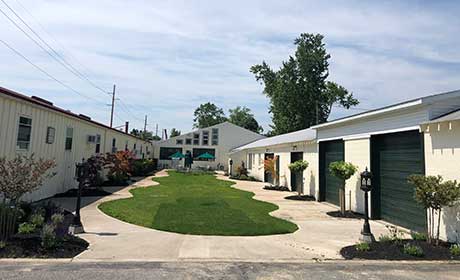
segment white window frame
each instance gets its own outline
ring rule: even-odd
[[[23,115],[19,115],[19,117],[17,123],[17,129],[16,145],[16,149],[19,151],[28,151],[30,148],[32,140],[32,126],[33,120],[31,116]],[[19,138],[19,129],[21,125],[30,127],[29,140],[27,141],[20,141]],[[25,118],[30,120],[30,125],[28,124],[21,124],[21,118]],[[28,144],[27,145],[27,148],[20,148],[18,144],[19,144],[19,142]]]
[[[46,130],[46,136],[45,143],[48,144],[54,144],[55,140],[55,135],[56,129],[54,127],[48,126]]]

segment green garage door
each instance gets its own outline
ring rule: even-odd
[[[337,141],[320,142],[320,192],[321,200],[337,205],[339,205],[339,189],[343,183],[343,182],[334,176],[329,172],[329,167],[330,163],[337,161],[344,161],[344,143],[341,139]]]
[[[414,174],[424,174],[424,163],[422,138],[418,131],[412,131],[410,132],[396,133],[372,137],[372,170],[375,176],[374,184],[376,188],[373,194],[373,208],[375,212],[373,216],[410,229],[421,231],[425,229],[426,219],[426,214],[422,207],[414,200],[414,190],[413,186],[407,183],[407,176]]]

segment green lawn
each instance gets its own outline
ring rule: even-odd
[[[212,175],[198,175],[170,172],[170,177],[154,178],[161,185],[144,188],[130,190],[134,197],[102,203],[99,207],[103,212],[111,216],[127,222],[160,230],[189,234],[206,235],[247,236],[292,233],[298,229],[297,225],[288,221],[270,216],[268,213],[278,209],[277,205],[252,199],[253,193],[239,190],[229,187],[234,183],[217,179]]]

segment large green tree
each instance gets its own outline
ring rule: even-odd
[[[264,93],[270,100],[270,111],[273,123],[272,127],[274,135],[285,133],[307,128],[318,123],[326,122],[331,112],[332,106],[336,104],[348,109],[352,106],[356,106],[359,102],[347,89],[333,82],[327,80],[329,73],[329,62],[330,56],[327,52],[323,41],[324,37],[319,34],[311,34],[303,33],[294,42],[297,48],[294,55],[284,62],[278,71],[274,71],[265,61],[261,64],[252,66],[250,70],[255,76],[256,80],[264,84]]]
[[[229,118],[229,122],[257,133],[262,133],[263,129],[259,124],[252,113],[250,109],[244,106],[243,107],[239,106],[238,106],[234,109],[230,109],[229,112],[230,113]]]
[[[171,138],[174,137],[179,136],[181,135],[181,131],[176,129],[177,128],[172,128],[170,132],[170,136]]]
[[[218,124],[227,121],[223,109],[216,106],[215,104],[209,102],[200,105],[194,112],[194,128],[204,128]]]

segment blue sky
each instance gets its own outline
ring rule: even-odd
[[[292,42],[302,32],[323,34],[330,54],[330,79],[339,83],[354,93],[361,102],[359,109],[370,109],[417,97],[460,88],[460,35],[460,4],[455,1],[312,1],[152,1],[82,0],[78,1],[4,0],[70,63],[105,90],[110,91],[113,83],[117,83],[117,93],[123,103],[117,103],[115,125],[121,125],[128,119],[134,127],[142,128],[144,114],[149,115],[149,129],[153,130],[156,123],[161,128],[178,128],[184,132],[191,130],[194,109],[201,103],[211,101],[227,110],[241,104],[250,107],[266,131],[270,122],[267,99],[262,93],[263,87],[257,83],[248,68],[264,60],[276,69],[294,50]],[[31,95],[37,95],[53,101],[58,106],[91,116],[98,121],[108,123],[110,97],[78,78],[54,61],[0,14],[0,32],[2,39],[57,78],[93,99],[79,96],[51,80],[0,44],[0,85]],[[335,108],[330,118],[340,117],[361,111]],[[13,18],[15,17],[0,0],[0,9]]]

